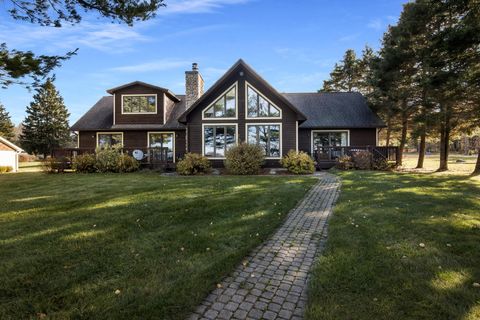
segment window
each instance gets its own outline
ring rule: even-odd
[[[229,89],[217,100],[213,104],[206,108],[203,114],[203,119],[212,119],[219,118],[223,119],[228,118],[236,118],[236,85],[235,85]]]
[[[174,161],[174,132],[148,132],[148,141],[150,150],[150,155],[154,161]]]
[[[262,147],[265,151],[265,156],[268,157],[277,158],[281,156],[281,128],[280,124],[263,124],[261,125],[247,125],[247,142],[251,144],[256,144]]]
[[[279,108],[275,106],[259,93],[249,85],[247,83],[247,118],[281,118],[281,113]]]
[[[102,148],[110,147],[118,145],[122,146],[123,144],[123,133],[115,132],[111,132],[113,133],[97,133],[97,147]]]
[[[312,135],[313,139],[313,150],[316,151],[320,147],[327,147],[344,146],[348,146],[348,131],[334,131],[330,132],[326,131],[313,131]]]
[[[122,113],[126,114],[131,113],[135,114],[142,113],[157,113],[157,95],[122,95]]]
[[[203,152],[205,156],[210,157],[219,158],[223,158],[225,155],[226,150],[227,150],[236,144],[236,125],[204,125],[203,132],[203,137],[204,147]]]

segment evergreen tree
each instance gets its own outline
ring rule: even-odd
[[[13,140],[11,139],[14,138],[14,126],[10,118],[9,114],[6,110],[4,106],[0,103],[0,136],[1,136],[9,140]]]
[[[356,57],[354,50],[350,49],[346,51],[343,59],[339,64],[335,64],[334,70],[330,74],[330,80],[325,80],[322,89],[318,90],[321,92],[334,92],[332,91],[349,92],[358,91],[359,84],[361,76],[360,68],[360,61]]]
[[[47,155],[52,153],[53,149],[57,148],[65,144],[69,139],[69,127],[68,120],[69,114],[61,96],[55,87],[51,79],[47,79],[47,81],[37,89],[33,99],[26,111],[27,115],[23,123],[23,131],[20,137],[21,145],[26,151],[30,153]]]

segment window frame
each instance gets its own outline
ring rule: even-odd
[[[222,160],[226,158],[224,157],[212,157],[205,155],[205,127],[226,127],[230,126],[231,127],[235,127],[235,143],[237,146],[239,141],[238,128],[238,123],[202,123],[202,156],[204,156],[212,160]]]
[[[245,119],[248,120],[281,120],[283,117],[283,113],[281,108],[269,99],[257,89],[247,81],[245,81]],[[260,96],[264,99],[270,104],[279,110],[279,116],[277,117],[249,117],[248,114],[248,87],[250,87]]]
[[[277,157],[265,156],[265,159],[281,159],[283,156],[283,132],[282,123],[277,122],[267,123],[262,123],[248,122],[250,123],[245,123],[245,142],[248,143],[248,130],[249,126],[267,126],[278,125],[280,129],[279,135],[280,141],[279,140],[280,144],[279,148],[280,150],[280,155]]]
[[[173,163],[177,162],[176,161],[176,154],[175,145],[176,141],[175,132],[173,131],[147,131],[147,148],[153,148],[151,147],[150,146],[150,134],[172,134],[173,137],[172,142],[173,159]]]
[[[238,81],[236,81],[236,82],[223,92],[211,103],[206,107],[202,109],[202,120],[222,121],[227,120],[238,120]],[[205,117],[205,113],[209,108],[214,106],[214,104],[224,97],[232,88],[235,88],[235,117]]]
[[[121,114],[124,115],[129,115],[148,114],[157,114],[158,110],[158,94],[154,93],[150,94],[144,93],[146,94],[121,94]],[[124,97],[130,97],[141,96],[154,96],[155,98],[155,111],[151,112],[124,112]]]
[[[347,134],[347,145],[343,147],[349,147],[350,145],[350,130],[348,129],[336,129],[334,130],[311,130],[311,151],[312,155],[315,151],[314,146],[314,133],[318,132],[322,133],[341,132],[346,132]]]
[[[121,145],[122,149],[124,146],[124,133],[122,132],[96,132],[96,148],[100,148],[99,143],[99,135],[103,134],[104,135],[108,134],[109,135],[120,134],[122,138]],[[110,147],[112,147],[111,145]]]

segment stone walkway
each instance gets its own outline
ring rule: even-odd
[[[340,184],[337,178],[329,173],[318,173],[319,181],[296,207],[291,210],[285,222],[270,239],[254,250],[232,274],[221,282],[221,287],[211,292],[203,302],[188,319],[302,319],[306,302],[307,286],[307,275],[314,261],[316,254],[322,250],[325,243],[327,231],[327,221],[339,193]]]

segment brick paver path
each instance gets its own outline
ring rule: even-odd
[[[220,287],[211,292],[203,302],[188,319],[302,319],[306,302],[307,274],[313,263],[316,255],[324,246],[327,229],[327,221],[339,193],[339,180],[333,175],[323,172],[318,174],[319,181],[296,207],[291,210],[285,222],[270,239],[254,250],[234,272],[231,276],[224,279]]]

